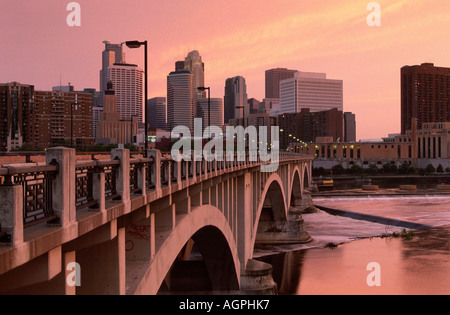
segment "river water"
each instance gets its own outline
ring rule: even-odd
[[[279,246],[256,246],[254,257],[272,264],[274,281],[278,284],[279,294],[300,295],[319,294],[386,294],[390,295],[403,294],[450,294],[450,197],[440,197],[410,196],[412,197],[385,197],[329,198],[314,199],[314,204],[321,206],[391,219],[393,224],[373,222],[372,217],[355,219],[347,217],[332,215],[322,211],[303,215],[305,227],[314,240],[307,244]],[[379,237],[380,235],[409,230],[408,223],[423,224],[421,228],[414,231],[412,238]],[[324,247],[330,243],[336,244],[337,247]],[[370,263],[377,263],[375,269]],[[402,222],[396,226],[394,222]]]

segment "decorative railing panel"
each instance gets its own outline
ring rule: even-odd
[[[76,184],[76,206],[77,210],[96,205],[98,203],[94,200],[93,191],[93,176],[98,170],[96,163],[83,163],[76,166],[75,172]]]
[[[23,219],[24,227],[28,227],[39,223],[51,221],[57,219],[53,209],[52,199],[53,189],[53,181],[54,177],[58,172],[58,165],[49,165],[47,166],[15,167],[3,167],[0,175],[4,175],[3,184],[17,184],[23,186]]]

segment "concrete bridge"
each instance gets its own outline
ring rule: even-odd
[[[12,166],[0,168],[0,294],[169,294],[173,292],[232,292],[265,294],[277,292],[271,276],[271,266],[252,259],[255,243],[275,244],[308,242],[312,240],[303,227],[301,213],[313,205],[307,189],[311,181],[312,156],[280,153],[279,166],[276,171],[269,173],[260,172],[260,166],[270,162],[252,161],[247,154],[244,161],[205,161],[191,161],[187,159],[178,162],[156,150],[149,150],[146,158],[131,158],[128,149],[112,150],[110,159],[76,162],[74,149],[60,148],[47,149],[45,166]]]

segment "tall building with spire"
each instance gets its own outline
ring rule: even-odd
[[[197,50],[192,50],[194,51],[189,52],[184,61],[177,61],[175,64],[175,70],[177,71],[186,70],[192,72],[193,84],[193,102],[194,106],[193,111],[193,116],[198,118],[197,107],[197,100],[201,99],[206,97],[206,91],[199,91],[197,87],[204,87],[205,83],[205,66],[199,53]]]
[[[122,44],[112,44],[108,41],[104,41],[105,49],[102,53],[102,68],[100,71],[100,90],[102,93],[102,97],[104,94],[105,89],[106,91],[107,84],[109,80],[108,75],[108,67],[112,66],[116,63],[125,63],[125,57],[122,48]]]
[[[134,142],[133,135],[138,133],[139,122],[138,117],[132,117],[128,119],[121,119],[120,114],[116,107],[118,100],[113,87],[113,83],[109,81],[105,90],[103,111],[100,115],[97,127],[96,143],[115,144],[125,144]]]
[[[143,89],[143,70],[136,65],[126,63],[124,54],[122,44],[115,44],[105,41],[105,49],[102,53],[102,68],[100,71],[100,92],[101,106],[103,106],[104,97],[108,82],[111,81],[115,89],[115,94],[117,98],[117,110],[120,114],[120,119],[130,119],[133,117],[138,117],[140,122],[144,122]]]
[[[237,76],[235,77],[227,79],[225,85],[224,108],[224,120],[226,124],[231,119],[248,117],[250,113],[246,89],[246,85],[245,78],[241,76]]]

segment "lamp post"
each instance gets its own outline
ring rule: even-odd
[[[148,112],[147,106],[148,92],[148,80],[147,76],[148,76],[147,72],[148,66],[148,46],[147,41],[139,42],[141,41],[126,41],[125,43],[129,48],[133,49],[140,48],[142,44],[143,46],[144,44],[144,62],[145,66],[144,70],[145,78],[144,82],[145,86],[144,107],[145,116],[144,120],[145,124],[145,144],[144,157],[147,157],[148,143],[148,116],[147,112]]]
[[[211,126],[210,117],[210,87],[198,87],[197,89],[202,92],[206,90],[208,90],[208,126]],[[208,138],[210,138],[210,133],[208,133]]]

